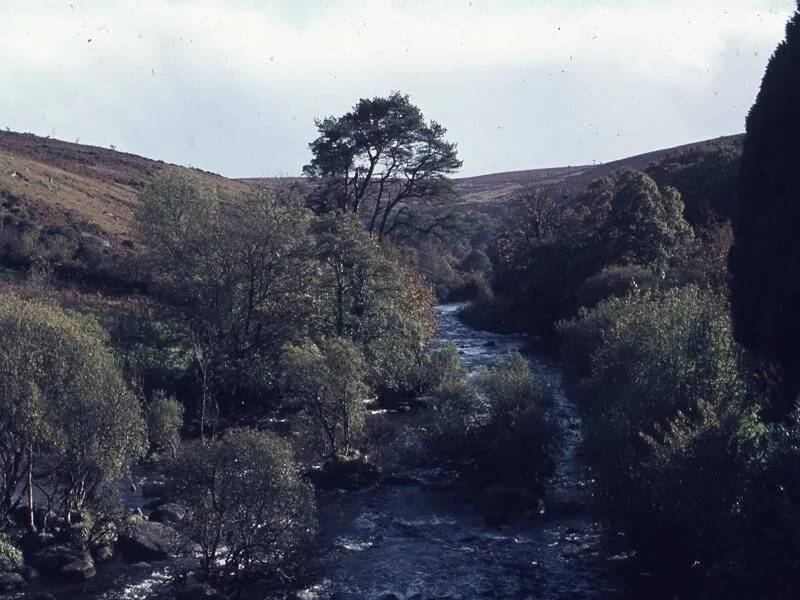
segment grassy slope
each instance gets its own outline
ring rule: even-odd
[[[520,187],[530,184],[537,185],[553,185],[564,189],[566,195],[572,195],[586,188],[589,183],[608,174],[617,169],[624,168],[643,170],[669,156],[714,140],[708,140],[671,148],[655,151],[603,164],[509,172],[457,179],[456,184],[461,196],[461,202],[468,207],[479,210],[509,200]],[[742,134],[718,139],[722,140],[742,138]]]
[[[36,223],[43,226],[72,222],[89,225],[87,229],[97,234],[114,249],[120,249],[124,240],[131,241],[130,232],[133,213],[138,201],[138,193],[155,175],[167,168],[182,168],[130,154],[26,134],[0,132],[0,189],[22,198],[36,211]],[[209,173],[192,169],[192,173],[204,183],[217,187],[222,195],[231,195],[248,188],[247,184]]]
[[[117,151],[24,134],[0,131],[0,189],[21,197],[35,209],[37,223],[47,226],[70,222],[87,224],[93,233],[103,238],[105,244],[115,250],[122,249],[122,241],[131,241],[130,226],[139,191],[153,177],[166,168],[184,168]],[[457,179],[456,183],[463,207],[474,210],[491,210],[512,197],[515,191],[525,184],[557,185],[565,188],[568,195],[581,190],[591,181],[621,167],[643,169],[666,156],[697,144],[653,152],[600,165],[542,169],[501,173]],[[192,173],[205,184],[215,186],[223,197],[230,197],[245,191],[255,184],[268,184],[276,180],[265,179],[232,180],[210,173],[193,169]]]

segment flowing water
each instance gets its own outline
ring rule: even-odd
[[[435,481],[386,484],[356,492],[320,494],[320,581],[297,595],[301,600],[396,599],[566,599],[617,598],[623,593],[616,567],[626,556],[610,551],[612,535],[597,506],[594,482],[581,459],[582,423],[577,409],[564,392],[559,364],[535,353],[527,353],[536,378],[550,389],[552,398],[546,414],[562,438],[554,456],[556,473],[549,485],[544,514],[498,528],[487,525],[467,497],[437,488]],[[80,590],[65,590],[58,596],[116,600],[166,597],[172,572],[182,563],[168,562],[150,565],[122,565],[102,571]],[[458,345],[464,363],[471,369],[496,362],[512,351],[524,351],[527,345],[524,337],[481,332],[462,323],[457,316],[460,305],[437,306],[440,338]],[[128,502],[141,505],[141,499],[130,497]],[[392,415],[388,418],[404,419],[408,416]],[[427,474],[413,473],[422,480]]]
[[[384,485],[354,493],[345,493],[323,498],[320,516],[325,580],[300,596],[307,599],[459,599],[488,598],[582,599],[618,597],[623,593],[614,566],[625,555],[614,555],[609,548],[609,529],[596,512],[595,485],[581,459],[582,423],[576,407],[564,393],[559,364],[536,354],[528,354],[535,377],[550,389],[553,401],[547,408],[549,419],[562,435],[555,455],[556,473],[549,486],[545,514],[500,529],[486,524],[472,504],[462,496],[436,490],[435,486],[413,485]],[[460,305],[445,305],[437,307],[441,339],[456,344],[466,365],[472,369],[498,361],[511,351],[525,351],[526,338],[478,331],[462,323],[457,316]]]

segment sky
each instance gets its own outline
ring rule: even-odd
[[[744,131],[744,119],[755,98],[766,65],[796,4],[793,0],[368,0],[0,0],[0,127],[117,149],[235,177],[298,175],[310,158],[308,144],[315,136],[314,118],[343,114],[362,97],[385,96],[396,90],[407,93],[424,114],[448,128],[448,139],[458,144],[463,176],[514,170],[604,162],[652,150]]]

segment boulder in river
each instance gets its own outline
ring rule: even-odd
[[[96,572],[92,558],[87,552],[61,545],[54,545],[43,548],[33,556],[32,565],[46,576],[67,581],[82,581],[93,577]]]
[[[10,572],[0,572],[0,593],[4,593],[17,591],[26,587],[27,583],[23,576],[18,573]]]
[[[118,540],[118,547],[127,559],[136,562],[141,561],[165,559],[176,552],[179,548],[179,537],[177,532],[165,524],[136,519],[131,521],[124,531],[120,533]]]
[[[306,474],[319,489],[339,489],[351,491],[374,485],[380,478],[380,473],[375,466],[361,458],[334,457],[328,460],[320,467],[310,471]]]
[[[175,503],[166,503],[164,504],[160,504],[155,507],[150,515],[150,520],[159,523],[178,523],[186,518],[186,509],[182,505]]]

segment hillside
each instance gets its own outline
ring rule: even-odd
[[[0,132],[0,252],[4,264],[25,265],[36,253],[51,257],[66,265],[76,260],[82,265],[116,261],[119,256],[136,249],[131,234],[131,223],[139,191],[159,172],[168,168],[185,168],[118,151],[13,132]],[[591,181],[621,167],[643,169],[666,158],[711,142],[707,141],[652,152],[603,164],[497,173],[455,180],[461,203],[467,210],[492,211],[510,198],[521,186],[532,184],[562,186],[569,195],[580,191]],[[274,179],[228,179],[215,174],[193,169],[192,173],[202,181],[217,188],[224,199],[245,192],[254,185],[274,183]],[[742,136],[733,136],[725,139],[734,140]]]
[[[718,141],[729,141],[734,142],[743,139],[743,134],[686,144],[668,149],[654,151],[602,164],[539,169],[498,173],[457,179],[456,184],[462,204],[478,209],[510,199],[516,190],[525,185],[557,186],[563,188],[568,196],[585,189],[590,182],[621,168],[644,170],[654,163],[658,163],[669,157]]]
[[[43,229],[66,226],[74,228],[82,238],[96,237],[103,247],[117,249],[130,248],[132,243],[130,233],[131,221],[139,192],[151,178],[166,168],[183,168],[123,152],[26,134],[0,131],[0,216],[4,216],[2,228],[15,224],[24,227],[27,221]],[[191,170],[197,177],[230,193],[246,188],[245,184],[203,171]]]

